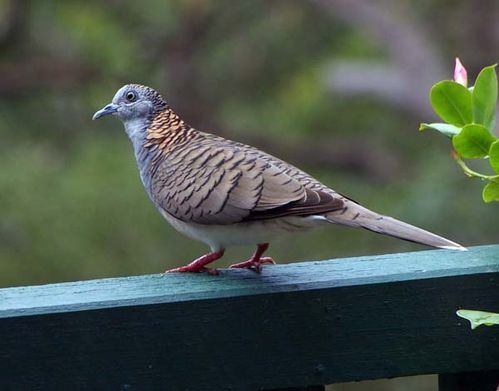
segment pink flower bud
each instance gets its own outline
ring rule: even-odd
[[[465,87],[467,87],[467,72],[466,70],[460,61],[456,56],[455,62],[454,77],[454,81],[464,86]]]

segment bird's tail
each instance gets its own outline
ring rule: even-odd
[[[466,251],[467,249],[459,244],[427,231],[387,216],[380,215],[361,206],[352,201],[345,203],[346,208],[330,213],[325,216],[329,222],[348,225],[354,227],[361,227],[374,232],[391,236],[405,240],[439,248]]]

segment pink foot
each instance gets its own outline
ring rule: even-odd
[[[258,260],[253,259],[253,258],[246,261],[241,262],[228,266],[231,268],[246,268],[254,271],[258,273],[260,273],[262,269],[262,265],[269,264],[275,264],[275,261],[270,257],[263,257]]]
[[[262,265],[267,264],[275,264],[274,260],[270,257],[262,257],[262,254],[268,249],[269,245],[268,243],[258,244],[257,249],[253,255],[249,260],[237,263],[230,266],[230,268],[247,268],[256,272],[260,273],[262,269]]]
[[[198,258],[192,262],[185,266],[180,267],[164,271],[167,273],[171,273],[178,272],[185,273],[189,272],[194,273],[199,273],[204,272],[213,275],[218,275],[219,271],[216,269],[211,269],[206,267],[206,265],[222,257],[225,250],[221,248],[221,250],[204,255]]]

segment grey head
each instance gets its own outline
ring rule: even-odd
[[[95,120],[108,115],[112,115],[120,119],[124,123],[125,131],[132,142],[135,154],[142,180],[148,190],[150,179],[148,175],[149,170],[147,168],[153,156],[149,153],[149,149],[144,147],[148,129],[155,116],[169,108],[166,102],[158,92],[149,87],[137,84],[128,84],[119,89],[116,93],[111,102],[93,115],[93,119]]]
[[[156,114],[168,108],[167,104],[160,94],[152,88],[138,84],[127,84],[119,89],[114,96],[111,102],[93,115],[94,120],[110,114],[119,118],[124,124],[128,134],[134,128],[147,126],[152,120]]]

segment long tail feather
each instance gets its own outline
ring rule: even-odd
[[[391,236],[413,242],[439,248],[466,251],[467,249],[459,244],[427,231],[395,219],[391,217],[378,214],[367,209],[353,202],[348,202],[345,209],[329,213],[326,217],[330,222],[335,223],[348,225],[354,227],[361,227],[374,232]]]

